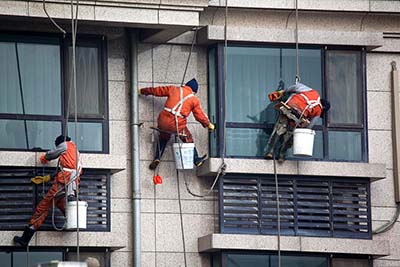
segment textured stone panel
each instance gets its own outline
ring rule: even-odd
[[[112,122],[112,120],[120,120],[129,121],[130,115],[130,98],[129,91],[131,88],[130,83],[123,82],[117,81],[110,81],[108,86],[109,92],[109,118]]]

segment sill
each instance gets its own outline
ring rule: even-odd
[[[386,178],[386,164],[345,162],[308,161],[300,161],[288,160],[281,164],[277,163],[277,173],[281,175],[317,176],[345,178],[364,178],[368,179],[372,182]],[[273,160],[255,159],[235,159],[229,158],[224,160],[227,166],[226,171],[227,174],[243,174],[266,175],[273,175],[274,171]],[[216,175],[222,161],[222,158],[209,158],[202,166],[197,169],[197,176],[204,177],[212,176]]]
[[[329,253],[336,254],[347,254],[366,255],[375,257],[381,257],[390,255],[389,241],[385,240],[374,240],[354,239],[336,238],[296,237],[281,236],[281,250],[289,252]],[[269,251],[278,249],[277,236],[229,234],[212,234],[198,238],[198,248],[199,252],[211,253],[216,251],[225,250],[246,250]]]
[[[0,151],[0,158],[2,159],[0,162],[0,167],[44,167],[42,166],[51,167],[57,167],[57,160],[52,160],[49,164],[43,165],[39,163],[40,161],[39,159],[42,152],[31,152],[23,151],[25,152],[7,151]],[[86,153],[81,155],[83,164],[83,168],[94,169],[101,169],[110,170],[112,174],[126,169],[127,164],[127,160],[125,156],[120,155],[100,154],[90,154]]]

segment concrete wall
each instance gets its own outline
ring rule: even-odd
[[[136,25],[137,21],[119,21],[111,16],[105,24],[103,20],[97,24],[79,25],[80,32],[103,34],[108,37],[108,69],[110,149],[110,155],[83,155],[85,167],[119,169],[118,173],[111,176],[111,233],[81,233],[82,246],[113,246],[124,247],[110,254],[112,267],[130,266],[132,262],[131,197],[129,122],[129,51],[128,38],[123,27]],[[147,169],[154,155],[155,139],[149,127],[156,125],[157,116],[163,105],[163,100],[151,97],[139,97],[140,121],[145,122],[141,132],[140,156],[142,195],[142,267],[183,266],[184,258],[179,206],[178,184],[170,145],[166,151],[159,171],[165,183],[157,187],[152,184],[153,172]],[[369,163],[383,164],[386,171],[386,178],[372,183],[371,189],[373,228],[390,220],[395,210],[392,175],[393,164],[391,128],[390,85],[390,61],[395,60],[400,66],[400,50],[397,39],[386,38],[382,40],[383,47],[376,49],[387,53],[368,52],[367,57],[367,90]],[[336,1],[334,6],[328,7],[330,1],[324,1],[312,12],[308,10],[300,13],[299,28],[312,32],[324,32],[335,40],[335,32],[366,33],[398,32],[400,28],[400,16],[393,14],[370,14],[357,12],[367,12],[366,1]],[[197,241],[199,237],[217,232],[218,216],[216,195],[203,199],[195,198],[188,193],[183,182],[184,174],[192,191],[201,194],[211,186],[212,178],[197,177],[194,171],[180,172],[179,189],[182,207],[184,236],[188,266],[210,266],[210,255],[198,253]],[[186,40],[176,39],[169,43],[153,44],[139,43],[139,87],[153,86],[169,84],[180,85],[190,47]],[[237,7],[229,11],[228,27],[248,28],[269,31],[267,29],[294,30],[293,1],[279,1],[280,10],[272,11],[240,8],[255,5],[263,5],[265,1],[232,2]],[[203,107],[207,112],[207,46],[195,46],[185,81],[195,77],[200,83],[199,96]],[[400,245],[397,237],[400,231],[399,222],[387,233],[373,237],[378,241],[389,241],[390,256],[375,260],[375,266],[400,266]],[[0,1],[0,14],[4,16],[35,16],[33,6],[40,5],[39,1]],[[17,19],[0,23],[0,29],[55,32],[52,26],[39,20],[27,21]],[[200,14],[199,21],[189,21],[190,24],[224,26],[223,9],[216,9],[223,1],[211,1],[211,6]],[[54,246],[75,244],[75,234],[41,232],[32,245]],[[35,166],[35,153],[15,152],[0,152],[1,166]],[[189,125],[201,155],[208,152],[208,132],[191,118]],[[155,6],[159,5],[160,1],[110,1],[99,1],[106,5],[115,6],[125,2],[125,12],[139,2]],[[0,232],[0,245],[11,246],[11,238],[17,232]],[[339,4],[355,13],[321,13],[320,9],[341,10]],[[204,8],[204,4],[187,3],[191,12],[198,12]],[[374,5],[398,5],[389,1],[372,1]],[[93,20],[96,13],[93,9],[86,19]],[[156,27],[160,21],[143,21]],[[92,9],[90,1],[85,1],[89,13]],[[308,5],[314,5],[314,1],[306,1]],[[322,238],[317,241],[323,243],[326,238]],[[168,1],[172,7],[174,1]],[[59,11],[55,6],[53,11]]]

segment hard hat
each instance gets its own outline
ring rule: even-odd
[[[100,264],[98,259],[93,257],[88,257],[85,261],[87,265],[87,267],[100,267]]]

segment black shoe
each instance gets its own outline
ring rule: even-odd
[[[17,236],[14,236],[14,239],[13,239],[16,246],[25,247],[27,247],[31,239],[36,231],[27,226],[24,231],[21,237]]]
[[[160,160],[156,159],[154,160],[153,160],[149,166],[150,171],[151,170],[155,170],[156,169],[160,162]]]
[[[280,155],[278,159],[278,163],[282,163],[286,160],[284,156]]]
[[[200,167],[204,162],[207,158],[207,154],[201,157],[198,157],[194,159],[194,164],[196,167]]]

